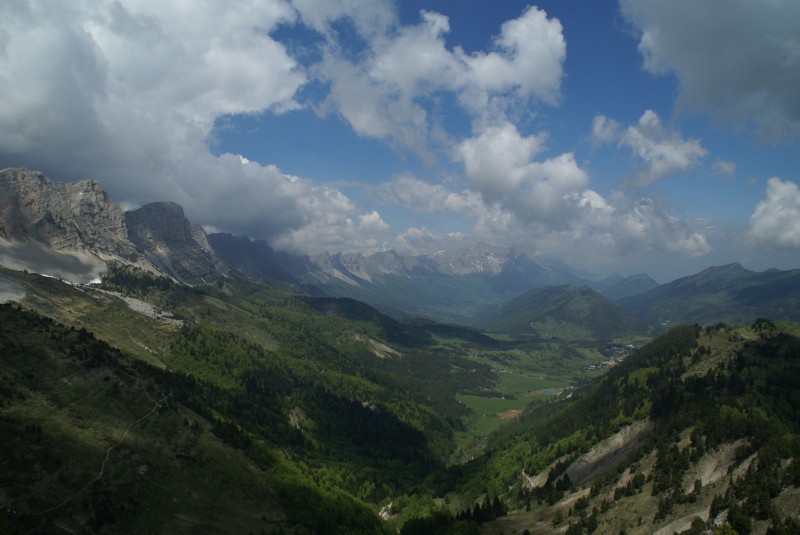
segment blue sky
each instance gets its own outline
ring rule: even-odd
[[[196,4],[126,0],[116,2],[11,0],[0,7],[0,167],[23,166],[42,171],[58,182],[94,177],[125,207],[163,199],[181,203],[194,223],[270,241],[274,247],[304,253],[395,250],[416,255],[483,242],[512,246],[601,275],[647,272],[663,282],[714,265],[737,261],[752,269],[800,267],[800,150],[800,4],[794,1],[710,0],[635,0],[576,2],[323,0],[208,1]]]

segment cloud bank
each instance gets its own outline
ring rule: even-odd
[[[434,125],[424,105],[433,92],[446,91],[471,115],[479,116],[489,105],[500,111],[531,100],[557,101],[565,49],[560,23],[534,7],[502,26],[490,50],[468,54],[445,46],[443,36],[450,30],[446,16],[421,11],[419,25],[401,27],[391,3],[353,0],[336,2],[265,0],[204,3],[202,10],[186,3],[126,0],[110,3],[13,0],[0,6],[0,83],[5,91],[0,103],[0,158],[5,164],[38,169],[61,181],[91,176],[101,181],[114,197],[128,205],[168,199],[182,204],[190,218],[214,228],[272,240],[276,246],[301,250],[370,249],[384,247],[391,230],[377,211],[360,209],[339,190],[290,175],[273,164],[245,161],[233,154],[212,155],[208,145],[217,118],[245,114],[286,113],[305,105],[338,113],[359,135],[381,139],[425,157]],[[320,62],[302,64],[271,34],[280,26],[303,25],[321,35]],[[298,102],[297,93],[312,80],[330,85],[321,102]],[[355,55],[338,29],[342,21],[349,22],[363,42]]]
[[[604,191],[575,146],[550,150],[551,133],[529,121],[542,109],[557,115],[563,100],[567,44],[561,22],[537,7],[528,7],[496,28],[484,46],[472,51],[448,43],[452,21],[441,13],[423,10],[411,23],[403,24],[389,0],[230,0],[208,0],[201,8],[182,2],[11,0],[0,5],[0,161],[5,166],[28,166],[61,181],[94,177],[127,206],[164,199],[181,203],[192,220],[212,228],[269,240],[275,247],[309,253],[393,248],[422,253],[481,240],[526,245],[542,253],[589,262],[597,258],[622,258],[653,251],[696,257],[712,252],[708,222],[680,219],[667,203],[643,195],[646,188],[701,165],[710,154],[699,139],[688,138],[649,109],[630,125],[596,114],[589,136],[594,147],[613,147],[633,156],[639,167],[633,184],[621,185],[626,191]],[[792,31],[799,8],[778,0],[759,7],[766,15],[747,27],[753,6],[741,0],[712,9],[680,0],[666,8],[659,2],[621,0],[622,14],[635,26],[646,69],[655,74],[674,73],[680,81],[681,102],[738,125],[755,124],[762,133],[778,136],[799,131],[797,48]],[[383,141],[401,155],[420,159],[437,173],[402,173],[384,184],[355,186],[369,192],[378,205],[460,221],[460,229],[395,221],[320,177],[299,177],[273,163],[250,161],[237,154],[213,154],[212,147],[220,120],[294,113],[301,108],[339,119],[360,137]],[[796,184],[772,178],[749,223],[752,241],[771,247],[796,247]],[[715,158],[712,172],[732,178],[736,164]],[[312,36],[299,45],[284,37],[288,31]],[[442,119],[442,108],[457,115],[458,128]]]
[[[718,119],[742,128],[753,124],[764,138],[776,140],[789,135],[796,139],[800,131],[800,97],[797,90],[800,85],[800,40],[797,35],[800,24],[800,3],[793,0],[771,0],[765,3],[746,0],[716,0],[699,3],[691,0],[662,1],[658,0],[620,0],[621,12],[634,26],[639,38],[638,48],[644,59],[643,68],[656,75],[671,73],[676,75],[680,83],[680,103],[696,111],[709,112]]]

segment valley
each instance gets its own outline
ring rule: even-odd
[[[660,286],[646,276],[590,281],[522,251],[485,246],[421,257],[394,254],[305,257],[276,252],[264,243],[204,233],[173,203],[157,203],[126,212],[112,204],[95,181],[57,187],[40,173],[4,169],[1,258],[15,258],[0,269],[0,533],[395,533],[406,534],[613,533],[796,533],[800,521],[793,506],[800,495],[800,397],[800,270],[752,272],[737,264],[715,267]]]

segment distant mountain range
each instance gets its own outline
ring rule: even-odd
[[[659,333],[676,324],[693,323],[704,325],[719,323],[741,324],[751,322],[760,317],[796,321],[800,316],[800,270],[781,271],[773,269],[759,273],[745,269],[738,263],[709,268],[697,274],[685,277],[664,285],[652,287],[654,283],[647,275],[631,277],[626,281],[630,288],[653,287],[641,293],[625,296],[626,286],[619,282],[598,292],[587,286],[559,286],[540,288],[525,293],[512,300],[479,324],[485,331],[521,335],[553,336],[570,339],[583,338],[606,339],[626,334],[651,332]],[[610,298],[615,295],[624,295],[614,301]]]
[[[0,265],[53,275],[80,283],[97,277],[111,260],[168,276],[181,283],[200,284],[241,276],[316,295],[358,299],[396,317],[422,317],[445,322],[471,325],[482,319],[505,316],[506,326],[544,322],[537,303],[525,315],[519,311],[534,300],[559,293],[528,294],[533,290],[554,286],[591,287],[573,294],[582,296],[583,305],[565,304],[563,313],[590,310],[581,327],[590,333],[626,331],[631,323],[617,312],[611,300],[642,324],[661,326],[682,322],[747,322],[759,316],[800,319],[800,271],[770,270],[759,274],[735,265],[716,268],[660,286],[645,273],[628,277],[613,275],[601,281],[589,281],[572,273],[568,267],[516,248],[480,244],[473,247],[418,256],[386,251],[373,254],[345,253],[304,256],[275,251],[265,242],[228,234],[206,234],[201,226],[190,223],[179,205],[169,202],[152,203],[127,212],[111,200],[97,181],[87,180],[66,184],[55,183],[40,173],[23,169],[0,170]],[[618,318],[622,322],[608,330]]]
[[[785,271],[773,269],[759,273],[746,269],[736,262],[725,266],[711,267],[697,274],[684,277],[641,294],[620,299],[618,303],[622,309],[651,324],[663,327],[678,323],[693,323],[706,324],[719,322],[734,323],[750,322],[759,317],[792,320],[800,319],[800,269]]]

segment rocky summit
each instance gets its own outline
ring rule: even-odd
[[[216,256],[208,243],[207,237],[201,226],[192,224],[186,217],[181,206],[173,202],[155,202],[124,213],[130,240],[145,256],[148,260],[162,271],[188,283],[209,282],[221,275],[227,275],[229,270]]]
[[[7,249],[39,247],[66,255],[80,253],[97,261],[116,261],[163,273],[182,282],[196,283],[227,275],[229,270],[213,253],[202,227],[193,224],[185,217],[182,206],[171,202],[152,203],[126,213],[95,180],[83,180],[65,184],[52,181],[41,173],[24,169],[10,168],[0,171],[0,237]],[[32,270],[64,277],[63,263],[55,254],[39,255],[40,260]],[[15,251],[16,257],[33,256],[29,251],[22,253]],[[58,270],[48,270],[48,264],[61,264]]]
[[[128,242],[123,209],[114,202],[95,180],[83,180],[66,184],[52,182],[41,173],[22,169],[5,169],[0,172],[0,237],[8,241],[36,241],[57,249],[90,250],[102,254],[130,258],[136,249]]]

